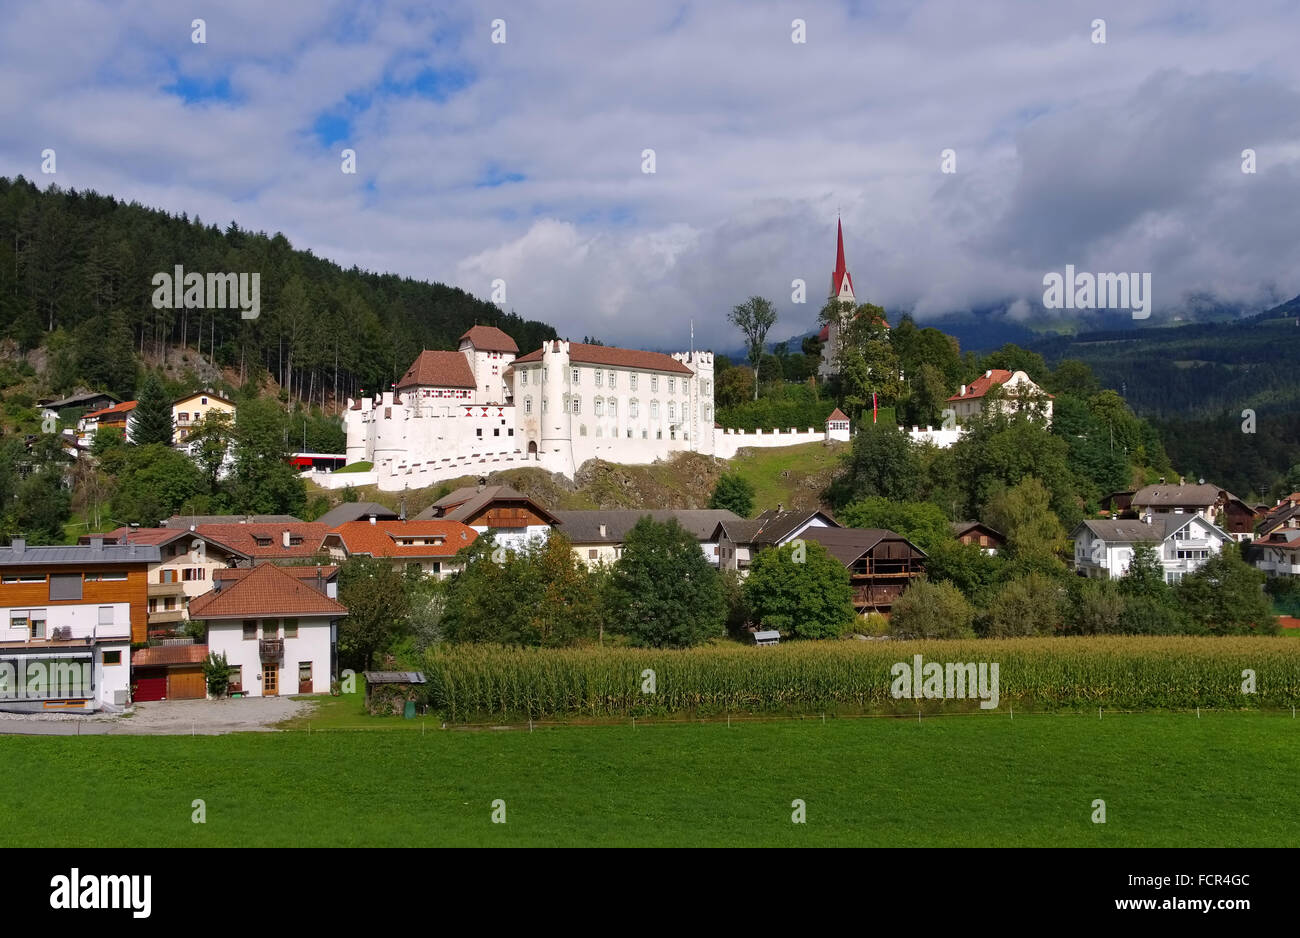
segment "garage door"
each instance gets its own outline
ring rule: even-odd
[[[135,682],[135,691],[133,699],[137,702],[155,701],[165,699],[167,695],[167,676],[157,677],[138,677]]]
[[[167,695],[169,699],[201,699],[206,697],[206,683],[202,666],[190,668],[172,668],[169,674]]]

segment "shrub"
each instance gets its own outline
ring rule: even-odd
[[[1064,589],[1056,579],[1040,573],[1030,573],[1005,585],[991,601],[984,619],[984,633],[992,637],[1004,637],[1057,634],[1062,628],[1064,623]]]
[[[230,667],[224,654],[210,653],[204,663],[204,672],[208,693],[215,698],[224,697],[228,691],[230,674]]]
[[[924,578],[912,582],[894,603],[889,621],[890,633],[898,638],[908,639],[960,638],[973,637],[972,622],[974,618],[974,609],[958,589],[948,582],[933,583]]]

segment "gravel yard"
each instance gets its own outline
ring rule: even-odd
[[[24,714],[0,713],[0,734],[63,735],[85,735],[108,734],[117,735],[176,734],[214,735],[234,732],[273,731],[276,724],[315,706],[314,702],[281,697],[210,700],[157,701],[137,704],[125,714],[98,714],[81,716],[69,714]]]

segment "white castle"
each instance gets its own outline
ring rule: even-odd
[[[476,325],[460,337],[458,351],[423,351],[390,392],[348,401],[345,417],[347,463],[371,462],[367,472],[310,473],[314,481],[327,488],[374,484],[387,491],[416,488],[459,476],[532,465],[571,478],[583,463],[593,458],[623,464],[648,464],[680,452],[696,452],[730,460],[741,447],[776,447],[849,438],[849,421],[837,408],[821,428],[791,428],[741,432],[716,426],[714,408],[713,352],[695,351],[668,354],[554,340],[521,357],[516,342],[497,327]],[[838,267],[843,268],[842,240]]]

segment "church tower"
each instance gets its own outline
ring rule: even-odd
[[[836,265],[832,275],[831,288],[828,300],[851,304],[855,308],[857,304],[851,277],[846,265],[842,227],[842,222],[837,221],[837,252]],[[842,325],[836,321],[822,327],[818,339],[822,342],[821,359],[818,369],[818,375],[824,381],[836,373],[835,357]]]

